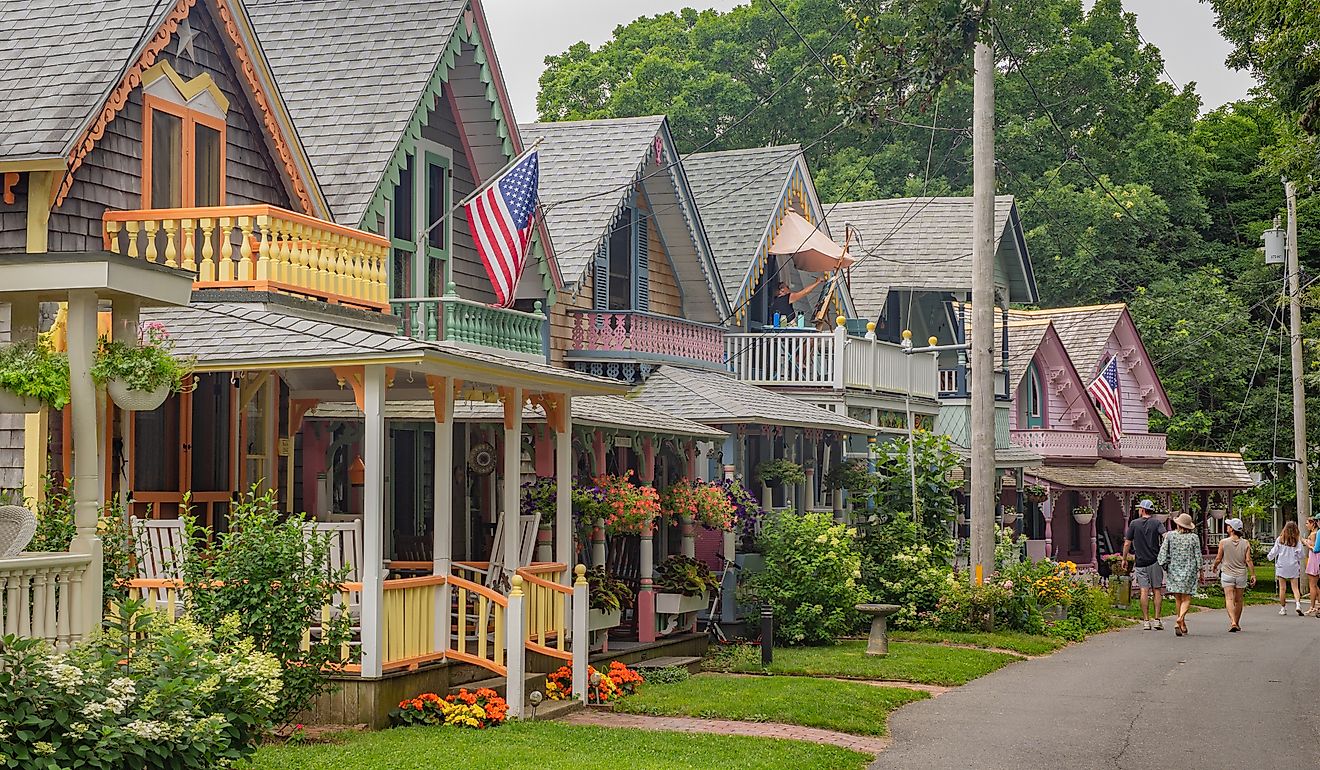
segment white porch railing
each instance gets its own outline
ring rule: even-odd
[[[934,354],[905,354],[900,345],[851,336],[841,326],[832,333],[783,329],[757,333],[728,334],[725,338],[725,356],[731,372],[740,379],[757,385],[827,387],[838,390],[851,389],[903,394],[910,391],[913,396],[936,398],[938,385],[937,362]]]
[[[80,612],[84,599],[84,578],[92,564],[92,556],[88,554],[50,553],[30,553],[7,559],[0,559],[0,628],[5,635],[45,639],[58,650],[63,650],[82,639],[89,629]]]

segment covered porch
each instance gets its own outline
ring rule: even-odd
[[[1153,499],[1161,517],[1187,512],[1194,518],[1206,553],[1223,533],[1222,520],[1231,514],[1233,494],[1254,485],[1240,455],[1233,453],[1187,452],[1169,451],[1167,460],[1161,465],[1126,465],[1102,459],[1088,466],[1046,466],[1028,471],[1027,482],[1045,487],[1044,500],[1028,503],[1028,518],[1039,517],[1041,525],[1037,548],[1054,560],[1071,560],[1082,566],[1098,569],[1100,556],[1121,552],[1124,530],[1135,514],[1135,505],[1143,498]]]

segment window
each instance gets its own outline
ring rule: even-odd
[[[1033,361],[1028,367],[1023,389],[1020,418],[1024,428],[1044,428],[1044,397],[1038,369]]]
[[[608,258],[608,310],[633,310],[632,288],[633,284],[633,227],[634,209],[629,207],[623,209],[614,224],[609,237]]]
[[[449,259],[449,249],[452,238],[452,216],[449,211],[452,201],[452,154],[448,148],[423,140],[418,145],[418,152],[408,155],[395,186],[392,202],[391,235],[394,263],[392,297],[443,295],[445,279],[444,263]],[[426,259],[422,263],[417,259],[418,235],[423,229],[427,230],[424,240]]]
[[[143,156],[143,204],[149,208],[187,208],[224,205],[225,192],[225,123],[223,119],[148,94],[144,99],[143,122],[144,151]]]

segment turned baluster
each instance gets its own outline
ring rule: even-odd
[[[176,240],[178,224],[176,220],[168,219],[163,222],[163,228],[166,234],[165,263],[167,267],[175,268],[179,266],[178,259],[178,252]]]
[[[126,255],[135,259],[140,257],[139,248],[139,241],[140,223],[134,220],[131,220],[124,223],[124,229],[127,243],[126,248]]]
[[[199,270],[199,280],[206,281],[213,281],[215,276],[214,249],[212,239],[216,221],[212,218],[201,218],[199,223],[202,234],[202,246],[201,250],[202,258]]]
[[[232,217],[219,217],[220,236],[219,243],[220,248],[219,253],[218,278],[221,282],[233,281],[235,274],[233,260],[233,245],[231,240],[234,221]]]
[[[256,236],[253,220],[249,215],[238,218],[238,227],[240,231],[240,257],[237,267],[237,280],[242,281],[249,281],[253,280],[255,273],[254,255],[252,247],[253,240]]]
[[[106,221],[104,224],[106,236],[106,246],[111,253],[117,254],[121,253],[121,247],[118,236],[120,229],[120,223],[116,221]]]
[[[157,234],[159,230],[160,223],[155,220],[146,220],[143,224],[144,233],[146,242],[145,253],[145,260],[152,263],[156,263],[159,257],[157,247]]]
[[[271,277],[272,259],[271,226],[271,219],[269,215],[261,215],[256,218],[256,225],[260,230],[260,237],[257,260],[255,267],[255,281],[269,281]]]
[[[182,257],[179,266],[186,270],[197,271],[195,238],[194,219],[182,219],[181,224],[181,231],[183,247]]]

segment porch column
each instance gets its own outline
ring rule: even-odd
[[[560,409],[559,424],[556,434],[555,457],[556,497],[555,542],[555,560],[569,568],[578,561],[574,556],[574,531],[572,515],[572,434],[571,397],[565,393]],[[565,585],[572,585],[573,575],[572,569],[565,569],[563,579]]]
[[[737,618],[737,611],[735,594],[737,582],[736,570],[728,569],[726,564],[721,581],[721,623],[734,623]],[[722,542],[723,556],[729,563],[733,563],[736,558],[736,526],[735,529],[722,533]],[[733,465],[724,465],[725,478],[729,480],[734,479],[735,470]]]
[[[593,471],[594,475],[601,475],[605,473],[607,467],[603,432],[598,429],[592,432],[592,449]]]
[[[453,486],[454,425],[453,420],[454,390],[448,377],[427,378],[433,401],[434,427],[433,475],[435,487],[433,498],[433,558],[432,575],[448,577],[452,571],[452,554],[454,521]],[[438,604],[433,613],[433,644],[440,652],[448,647],[450,612],[450,587],[447,582],[436,593]]]
[[[384,536],[386,438],[384,414],[386,398],[385,369],[382,365],[366,365],[364,370],[363,408],[364,416],[363,457],[364,467],[363,520],[363,540],[361,638],[361,673],[364,678],[380,678],[383,666],[383,625],[382,608],[383,576],[382,571]]]
[[[1100,521],[1100,508],[1103,501],[1103,497],[1095,503],[1091,524],[1091,563],[1098,568],[1098,528]]]
[[[654,559],[653,544],[654,520],[642,525],[640,541],[639,578],[640,587],[637,605],[638,635],[639,643],[655,642],[656,634],[654,578]],[[647,436],[641,439],[642,444],[641,461],[638,477],[644,486],[653,486],[655,471],[655,445],[653,437]]]
[[[521,567],[520,540],[520,481],[523,390],[519,387],[502,389],[504,413],[503,509],[504,513],[504,569],[511,574]],[[521,646],[522,640],[518,641],[516,647],[513,641],[509,639],[509,653]]]
[[[73,637],[80,638],[100,625],[102,605],[102,543],[97,534],[97,525],[102,489],[98,482],[102,459],[97,437],[97,390],[91,376],[94,352],[97,342],[98,297],[92,290],[69,291],[67,337],[67,344],[70,372],[70,397],[72,405],[73,458],[73,490],[76,533],[69,549],[72,553],[91,554],[91,561],[83,577],[82,601],[74,619]]]
[[[1052,529],[1053,507],[1054,496],[1047,494],[1046,499],[1041,505],[1041,512],[1044,523],[1044,531],[1045,553],[1046,558],[1053,558],[1052,537]]]

